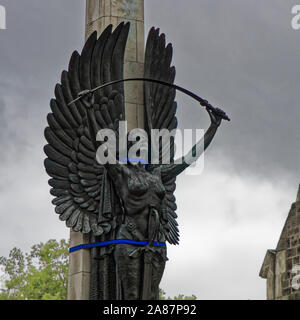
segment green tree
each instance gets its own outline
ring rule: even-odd
[[[0,294],[0,300],[62,300],[66,299],[67,295],[68,267],[68,242],[65,240],[58,241],[54,240],[50,240],[45,243],[40,243],[33,246],[29,254],[24,254],[19,248],[13,248],[10,252],[9,257],[0,257],[0,266],[2,266],[4,273],[2,279],[3,287]]]
[[[161,289],[159,289],[159,300],[195,300],[198,298],[194,295],[190,296],[187,296],[180,294],[179,295],[172,298],[168,297],[167,299],[166,297],[166,293]]]

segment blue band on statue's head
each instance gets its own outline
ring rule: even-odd
[[[138,158],[118,158],[118,161],[122,162],[126,162],[127,164],[127,162],[134,163],[140,163],[146,165],[148,164],[146,160]]]
[[[149,241],[136,241],[124,239],[120,239],[118,240],[113,240],[100,242],[94,243],[84,244],[76,246],[69,248],[69,253],[75,252],[75,251],[83,249],[87,249],[95,247],[107,246],[111,245],[120,244],[129,244],[141,246],[147,246],[149,243]],[[156,247],[166,247],[166,243],[164,242],[153,242],[152,245]]]

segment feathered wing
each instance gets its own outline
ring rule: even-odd
[[[145,127],[148,132],[149,138],[151,129],[167,129],[170,131],[177,128],[177,120],[176,116],[177,104],[175,101],[175,89],[155,83],[145,82],[144,89],[145,111]],[[149,33],[146,46],[145,59],[145,78],[150,78],[164,81],[169,83],[173,83],[175,78],[175,67],[171,66],[171,62],[173,53],[173,49],[171,44],[166,45],[165,34],[159,34],[159,29],[152,28]],[[172,178],[168,179],[164,178],[163,181],[167,193],[165,199],[165,214],[162,215],[166,221],[164,231],[167,241],[172,244],[179,244],[179,235],[176,211],[177,207],[175,201],[174,193],[176,186],[176,178]],[[161,143],[158,150],[160,164],[168,151]],[[174,162],[175,145],[172,139],[170,147],[170,163]],[[151,148],[158,148],[155,144],[151,142]]]
[[[45,137],[48,143],[43,149],[48,157],[45,161],[45,168],[50,177],[49,183],[51,187],[50,193],[56,198],[52,201],[55,206],[55,210],[61,220],[66,221],[66,225],[76,231],[80,231],[85,234],[92,232],[96,237],[108,233],[115,228],[116,220],[116,201],[114,190],[111,181],[107,178],[106,169],[96,162],[96,148],[87,125],[87,112],[81,101],[77,101],[69,106],[67,105],[76,98],[81,91],[94,88],[110,81],[117,80],[123,78],[123,64],[125,48],[130,24],[121,23],[112,33],[112,25],[106,28],[98,39],[95,31],[86,42],[81,54],[74,52],[70,61],[68,71],[63,71],[61,77],[61,83],[56,85],[55,92],[55,98],[50,101],[51,112],[47,116],[48,126],[45,130]],[[124,85],[118,84],[96,92],[92,118],[94,124],[98,130],[104,128],[115,128],[117,121],[125,119],[124,98]]]

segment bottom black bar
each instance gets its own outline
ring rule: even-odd
[[[269,317],[274,315],[278,316],[282,315],[286,318],[289,314],[293,314],[297,315],[300,304],[298,301],[255,301],[251,300],[245,301],[233,301],[185,300],[181,301],[165,300],[160,301],[0,301],[1,313],[4,315],[6,311],[9,317],[20,316],[23,318],[28,316],[31,319],[40,319],[44,316],[60,319],[64,317],[69,320],[73,318],[78,319],[88,317],[89,320],[96,319],[112,319],[127,318],[125,319],[151,318],[162,317],[166,319],[171,316],[176,318],[185,319],[195,318],[200,319],[208,317],[215,316],[222,318],[227,317],[240,319],[245,315],[252,317],[262,316],[265,313]]]

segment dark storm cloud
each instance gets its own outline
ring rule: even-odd
[[[59,80],[61,71],[67,67],[69,57],[74,49],[80,49],[83,40],[84,8],[82,1],[51,1],[42,3],[34,0],[18,1],[0,1],[6,7],[7,17],[7,30],[0,30],[0,70],[1,78],[0,83],[1,113],[0,144],[3,152],[3,142],[10,136],[9,141],[11,145],[25,145],[17,139],[27,139],[29,143],[32,139],[41,142],[42,138],[42,131],[45,124],[45,116],[49,111],[49,101],[53,94],[54,86]]]
[[[152,21],[147,20],[148,25],[158,25],[167,34],[167,40],[173,42],[175,54],[174,62],[177,68],[177,82],[198,92],[214,104],[221,105],[232,118],[232,123],[224,123],[214,143],[214,149],[222,151],[223,156],[230,160],[235,170],[254,170],[264,175],[273,176],[282,170],[287,170],[299,180],[300,174],[300,159],[299,144],[300,132],[298,123],[300,118],[300,93],[299,86],[300,64],[300,33],[291,28],[291,9],[295,1],[240,1],[236,0],[222,1],[172,1],[172,9],[169,2],[154,0],[145,4]],[[180,125],[197,127],[203,114],[198,107],[185,100],[183,105],[179,104]],[[195,114],[199,115],[195,120]]]

